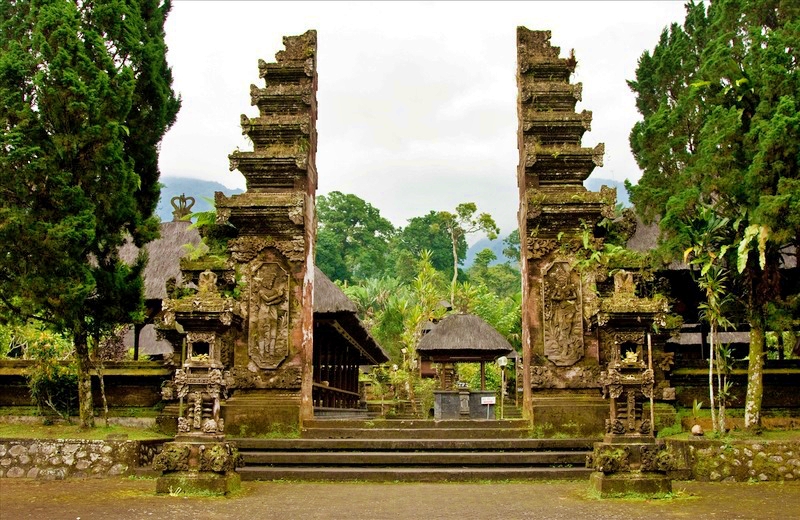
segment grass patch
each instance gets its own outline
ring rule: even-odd
[[[651,494],[641,493],[627,493],[611,494],[603,497],[599,491],[590,487],[586,491],[583,495],[583,498],[591,500],[613,500],[622,501],[643,502],[655,500],[687,500],[699,498],[697,495],[681,490],[674,490],[668,493],[655,493]]]
[[[124,435],[129,440],[169,439],[173,438],[148,429],[137,428],[114,425],[107,427],[98,425],[94,428],[81,431],[78,425],[60,424],[51,425],[33,424],[0,424],[0,438],[59,439],[100,440],[106,440],[109,435],[122,438]]]
[[[714,435],[710,432],[703,436],[698,437],[693,435],[689,432],[685,432],[667,437],[667,438],[680,440],[701,439],[727,441],[800,441],[800,430],[762,430],[761,434],[756,434],[743,430],[733,430],[723,435]]]

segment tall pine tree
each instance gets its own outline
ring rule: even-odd
[[[81,427],[94,426],[88,341],[121,322],[131,322],[142,309],[143,285],[140,277],[145,258],[130,267],[119,259],[118,250],[128,235],[139,247],[157,236],[159,224],[153,214],[159,195],[158,144],[173,122],[181,103],[174,93],[164,45],[164,23],[171,6],[169,0],[10,0],[0,3],[0,192],[3,200],[0,217],[0,312],[4,318],[38,319],[73,338],[78,365]]]
[[[719,218],[727,218],[731,223],[727,263],[738,275],[733,281],[745,307],[751,331],[745,421],[748,428],[760,427],[763,364],[765,353],[765,332],[770,326],[769,320],[784,303],[780,299],[780,269],[787,247],[800,245],[800,48],[800,3],[783,0],[716,0],[707,4],[689,2],[683,27],[676,24],[664,30],[656,49],[641,56],[634,81],[628,82],[637,97],[637,108],[644,118],[631,130],[631,147],[643,174],[637,186],[631,186],[631,199],[646,221],[661,215],[662,247],[675,258],[692,245],[686,226],[700,205],[709,205]]]

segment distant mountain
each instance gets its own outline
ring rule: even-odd
[[[468,248],[464,263],[461,268],[466,269],[472,266],[478,253],[487,248],[492,250],[497,258],[496,260],[490,263],[490,265],[495,265],[508,262],[513,262],[503,255],[504,246],[503,241],[508,235],[503,235],[494,240],[490,240],[485,237],[479,240],[474,244]]]
[[[171,202],[172,198],[184,194],[195,199],[195,203],[191,212],[201,212],[210,210],[213,206],[203,198],[213,199],[216,191],[222,192],[228,196],[244,192],[240,189],[231,189],[217,182],[183,177],[161,177],[160,182],[164,185],[161,191],[161,197],[156,212],[162,222],[173,221],[173,209]]]
[[[625,207],[631,207],[628,193],[623,182],[616,181],[611,179],[595,178],[590,178],[584,182],[584,186],[591,191],[599,191],[602,185],[617,189],[617,204],[621,203]]]

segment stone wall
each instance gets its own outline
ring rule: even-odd
[[[161,389],[163,382],[172,376],[173,368],[156,361],[123,361],[119,362],[106,362],[104,372],[106,397],[111,408],[136,407],[152,407],[161,402]],[[26,378],[29,367],[34,363],[30,360],[18,359],[0,359],[0,386],[3,390],[0,394],[0,407],[27,407],[32,405]],[[96,370],[92,369],[92,388],[94,403],[101,403],[100,385]]]
[[[117,476],[132,473],[137,467],[150,465],[155,454],[159,451],[163,441],[98,440],[2,439],[0,443],[0,478],[32,478],[48,480],[58,480],[66,478],[77,478]]]
[[[800,441],[739,441],[701,440],[691,439],[687,441],[666,439],[667,447],[675,453],[680,464],[690,472],[691,478],[699,481],[726,482],[769,481],[800,480]]]

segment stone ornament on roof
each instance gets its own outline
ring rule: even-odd
[[[174,209],[173,214],[173,221],[184,221],[188,216],[192,214],[191,209],[194,205],[196,201],[194,197],[187,197],[184,193],[179,196],[176,196],[171,199],[171,204]]]

